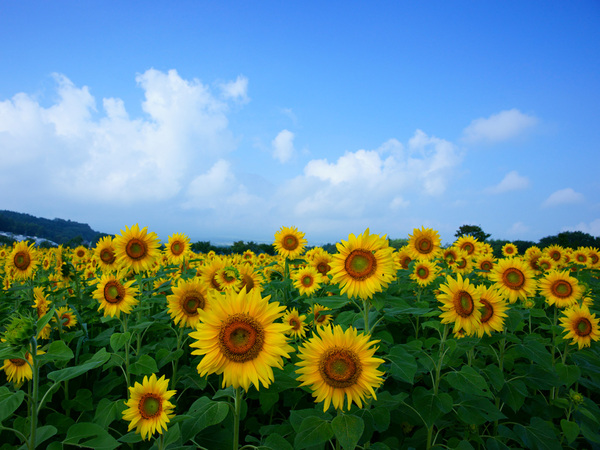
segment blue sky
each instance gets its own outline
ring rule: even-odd
[[[495,239],[538,239],[567,230],[580,230],[600,237],[600,3],[596,1],[396,2],[61,1],[43,2],[7,0],[0,2],[0,166],[1,209],[86,222],[96,230],[113,234],[137,222],[165,240],[174,232],[186,233],[193,240],[270,242],[280,226],[297,226],[312,245],[340,241],[369,227],[372,232],[403,239],[422,226],[439,230],[443,243],[452,243],[455,231],[463,224],[479,225]]]

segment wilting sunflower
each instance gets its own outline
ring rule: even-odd
[[[118,263],[130,268],[136,273],[150,269],[154,261],[160,254],[159,248],[160,244],[158,236],[153,232],[147,233],[147,226],[140,230],[138,224],[134,224],[131,228],[125,227],[125,231],[121,230],[122,235],[116,236],[113,243]]]
[[[481,323],[477,330],[477,334],[480,338],[485,334],[491,336],[492,331],[501,332],[504,328],[504,320],[507,316],[506,312],[508,308],[506,301],[502,297],[497,290],[492,287],[488,287],[481,285],[477,287],[481,308]]]
[[[441,240],[438,232],[430,228],[421,227],[421,229],[415,228],[412,235],[409,234],[409,240],[408,247],[412,255],[413,259],[433,259],[438,256],[440,248]]]
[[[195,331],[189,334],[195,340],[190,346],[195,349],[191,354],[204,356],[196,368],[200,376],[213,373],[223,374],[222,387],[232,386],[236,388],[241,386],[247,392],[252,382],[258,391],[261,383],[266,389],[274,380],[273,367],[283,368],[283,357],[288,358],[293,349],[287,342],[286,334],[289,330],[290,325],[274,321],[283,316],[285,307],[276,302],[269,302],[270,296],[262,297],[258,290],[247,292],[243,288],[239,293],[229,292],[222,294],[215,291],[209,291],[210,311],[197,310],[201,320]]]
[[[498,261],[488,278],[495,283],[495,287],[499,290],[501,294],[508,298],[510,303],[514,303],[519,299],[523,300],[534,295],[536,290],[536,282],[533,272],[527,263],[519,258],[505,258]]]
[[[133,387],[129,387],[130,399],[124,404],[129,407],[123,411],[123,419],[129,421],[128,432],[135,428],[144,440],[149,439],[157,432],[160,434],[167,430],[167,424],[175,415],[173,411],[175,407],[169,400],[172,396],[176,394],[176,390],[168,390],[168,381],[163,374],[159,380],[153,373],[150,377],[144,376],[142,383],[136,382]]]
[[[44,293],[43,287],[33,287],[34,300],[34,304],[32,308],[36,309],[37,315],[38,320],[48,313],[52,301],[48,300],[48,295]],[[46,324],[37,337],[39,339],[49,339],[52,330],[50,325]]]
[[[592,340],[597,341],[600,339],[600,334],[599,319],[595,317],[595,314],[591,314],[587,306],[579,306],[577,305],[564,311],[565,317],[560,318],[561,325],[567,334],[563,337],[566,339],[569,338],[573,340],[572,344],[577,343],[580,350],[584,347],[589,347]]]
[[[298,289],[300,294],[303,295],[309,296],[319,289],[323,280],[322,275],[312,266],[304,266],[293,273],[291,277],[293,281],[293,285]]]
[[[309,309],[308,313],[309,317],[313,317],[312,325],[316,327],[317,326],[323,326],[327,325],[331,322],[332,318],[330,314],[325,314],[325,311],[330,311],[330,308],[324,306],[319,304],[315,304]]]
[[[77,324],[77,319],[72,309],[67,306],[59,307],[56,312],[61,322],[61,326],[65,328],[71,328]],[[56,318],[53,318],[54,323],[56,320]]]
[[[413,271],[410,275],[410,278],[417,282],[421,286],[427,286],[433,282],[437,277],[439,273],[439,268],[435,262],[425,259],[421,259],[416,261],[413,267]]]
[[[332,403],[335,409],[343,410],[347,399],[347,409],[350,409],[352,402],[362,409],[363,402],[372,397],[376,399],[376,390],[383,382],[383,372],[378,370],[379,365],[386,361],[373,356],[378,347],[373,347],[379,340],[370,340],[370,335],[359,334],[355,328],[350,327],[344,332],[340,326],[320,328],[316,334],[300,350],[299,356],[300,361],[296,363],[298,376],[301,386],[308,386],[312,391],[316,402],[324,401],[323,410],[327,410]]]
[[[172,288],[173,294],[167,296],[168,307],[168,311],[175,324],[181,327],[186,327],[195,328],[199,321],[198,310],[208,310],[209,306],[206,286],[198,278],[193,278],[186,280],[180,280],[176,287]]]
[[[117,260],[115,250],[113,243],[113,238],[110,236],[103,236],[97,243],[94,249],[94,253],[99,263],[100,267],[103,272],[108,271],[116,270],[117,266],[116,262]]]
[[[463,279],[461,275],[457,273],[457,278],[447,277],[446,282],[439,287],[441,292],[437,295],[437,299],[443,304],[439,307],[443,311],[440,317],[443,324],[450,323],[454,323],[454,332],[463,329],[467,335],[471,336],[476,333],[481,323],[481,313],[480,309],[481,305],[479,301],[480,295],[476,288],[467,278]]]
[[[306,319],[306,315],[300,315],[295,307],[287,311],[282,318],[282,322],[289,325],[292,328],[286,333],[296,338],[304,338],[306,334],[306,327],[305,323]]]
[[[275,240],[273,244],[278,253],[282,256],[289,259],[294,259],[300,256],[304,252],[304,248],[308,240],[304,239],[305,233],[298,231],[296,227],[286,227],[282,226],[279,231],[276,232],[274,236]]]
[[[169,261],[172,264],[177,265],[181,264],[184,260],[188,258],[191,250],[190,245],[190,239],[185,235],[181,233],[176,233],[170,236],[169,236],[165,251]]]
[[[389,247],[385,238],[375,234],[369,234],[369,228],[361,235],[350,234],[347,241],[336,244],[338,253],[333,256],[330,273],[332,277],[331,283],[340,283],[342,295],[346,293],[350,297],[358,297],[364,300],[371,297],[374,293],[382,291],[392,280],[395,275],[393,253],[393,248]]]
[[[35,268],[37,264],[37,253],[34,247],[34,243],[27,245],[27,241],[21,241],[16,243],[13,249],[6,259],[6,271],[9,272],[12,270],[14,279],[28,279],[32,277]]]
[[[555,270],[543,276],[539,283],[539,289],[541,294],[546,298],[546,302],[550,305],[554,304],[559,308],[565,308],[574,305],[581,297],[584,291],[584,287],[579,284],[577,279],[570,276],[568,270],[561,271]]]
[[[133,307],[139,302],[135,297],[138,292],[138,288],[132,286],[135,280],[126,281],[122,281],[122,276],[121,272],[104,274],[97,283],[96,289],[92,295],[100,304],[98,311],[104,309],[104,316],[119,317],[121,312],[125,314],[130,314]]]

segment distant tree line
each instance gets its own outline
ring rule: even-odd
[[[269,255],[276,255],[275,247],[271,244],[258,244],[252,241],[247,242],[241,241],[236,241],[230,246],[219,246],[211,244],[210,241],[199,241],[190,245],[193,252],[200,253],[209,253],[211,250],[220,255],[240,254],[248,250],[250,250],[256,254],[265,253]]]

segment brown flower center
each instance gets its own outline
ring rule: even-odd
[[[248,314],[242,313],[231,315],[221,326],[219,337],[219,343],[224,356],[232,361],[242,363],[257,358],[263,348],[264,342],[264,329],[262,325]]]
[[[15,254],[13,259],[15,267],[20,270],[24,271],[27,270],[31,263],[31,258],[29,253],[24,251],[20,251]]]
[[[480,299],[481,304],[482,303],[484,307],[484,311],[481,318],[481,323],[485,323],[489,321],[492,317],[494,313],[494,309],[491,303],[484,299]]]
[[[513,268],[508,268],[503,274],[503,281],[504,285],[513,290],[518,290],[522,288],[525,283],[525,275],[519,269]]]
[[[583,317],[580,317],[577,322],[574,330],[577,335],[580,336],[584,337],[589,335],[592,331],[592,327],[591,323],[587,318]]]
[[[403,269],[408,269],[409,267],[409,265],[412,260],[409,256],[405,256],[401,261],[401,265]]]
[[[199,293],[193,292],[194,293],[189,293],[182,298],[181,305],[187,316],[194,316],[198,314],[197,308],[204,309],[205,304],[205,300],[203,296]]]
[[[487,272],[489,272],[492,270],[493,266],[493,264],[489,261],[483,261],[480,265],[480,270]]]
[[[330,270],[330,266],[326,263],[324,262],[319,262],[316,267],[317,271],[324,275]]]
[[[10,359],[11,363],[14,365],[19,367],[25,365],[26,363],[27,362],[23,359],[17,358],[13,359]]]
[[[372,252],[360,249],[355,249],[347,257],[345,261],[345,269],[349,276],[357,280],[363,280],[368,278],[375,273],[377,266],[377,262]]]
[[[109,303],[113,304],[117,304],[121,302],[124,298],[126,293],[124,287],[118,281],[114,280],[109,280],[104,287],[104,299]]]
[[[301,328],[301,324],[298,318],[294,317],[291,317],[288,322],[289,322],[289,325],[291,325],[293,330],[296,331],[297,331]]]
[[[155,394],[149,393],[145,393],[142,397],[139,402],[138,407],[139,412],[143,419],[147,420],[156,417],[160,415],[162,411],[162,402],[160,397]]]
[[[345,388],[350,387],[356,384],[362,372],[362,365],[356,353],[350,350],[338,347],[334,347],[327,350],[321,357],[319,361],[319,371],[324,382],[330,386],[336,388]]]
[[[472,243],[466,243],[460,248],[465,251],[470,255],[474,252],[475,248]]]
[[[573,292],[573,288],[569,282],[565,280],[556,280],[552,285],[550,289],[552,295],[562,298],[566,298],[570,296]]]
[[[113,264],[116,258],[114,251],[112,249],[104,248],[100,253],[100,259],[106,264]]]
[[[417,241],[415,246],[417,251],[422,254],[429,254],[433,249],[433,243],[429,238],[425,237],[420,237]]]
[[[183,243],[179,241],[175,241],[170,245],[171,252],[174,256],[178,256],[182,254],[184,251],[185,247]]]
[[[301,278],[301,282],[304,287],[311,287],[314,283],[314,278],[310,275],[305,275]]]
[[[148,250],[145,242],[137,238],[133,238],[128,241],[126,248],[126,252],[129,258],[133,260],[139,260],[144,258],[147,254]]]
[[[549,255],[554,261],[558,261],[560,260],[562,256],[560,252],[555,250],[549,253]]]
[[[455,261],[455,265],[460,269],[464,269],[467,265],[467,261],[466,259],[461,257],[461,258]]]
[[[470,317],[474,310],[474,302],[472,297],[467,291],[461,290],[454,295],[454,302],[456,313],[463,318]]]
[[[289,251],[292,251],[297,249],[299,245],[299,242],[297,238],[293,235],[289,234],[289,235],[284,236],[281,242],[283,248]]]
[[[425,279],[429,276],[429,271],[427,267],[422,266],[417,269],[416,274],[418,278]]]

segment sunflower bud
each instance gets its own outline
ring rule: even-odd
[[[570,390],[570,392],[569,396],[572,402],[576,405],[583,403],[584,399],[583,395],[573,390]]]
[[[36,323],[32,317],[28,316],[20,316],[20,315],[13,318],[7,326],[4,334],[4,338],[9,345],[20,349],[24,348],[28,349],[30,344],[30,340],[35,334],[36,328]]]

